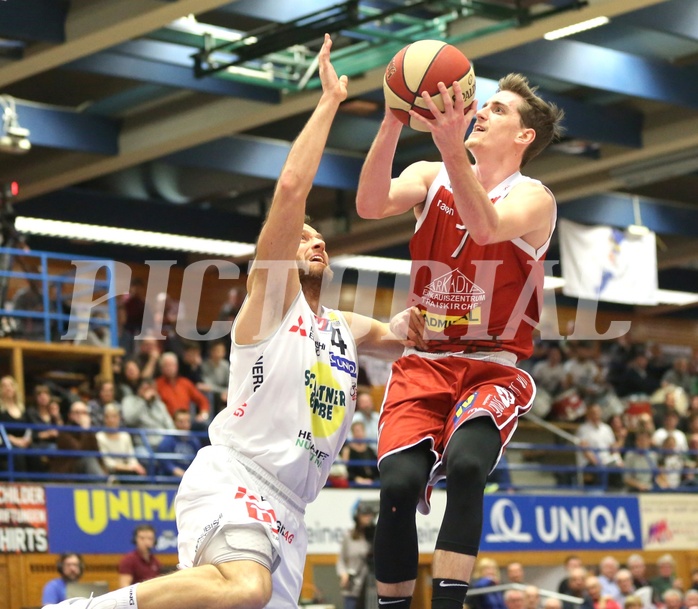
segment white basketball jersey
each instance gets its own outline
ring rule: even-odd
[[[332,464],[342,447],[350,427],[355,407],[358,371],[356,346],[344,316],[338,311],[323,308],[319,317],[315,315],[300,291],[278,329],[269,338],[255,345],[232,345],[228,405],[213,420],[209,429],[211,443],[229,446],[242,453],[274,476],[306,502],[313,501],[326,482]]]

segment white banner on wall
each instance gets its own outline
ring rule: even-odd
[[[568,296],[586,299],[629,304],[657,305],[657,270],[656,238],[654,232],[638,235],[607,226],[590,227],[562,219],[558,221],[560,240],[562,278],[566,281],[562,292]]]
[[[379,501],[379,491],[375,489],[323,489],[315,501],[307,506],[305,519],[308,532],[308,554],[337,554],[341,541],[345,533],[353,527],[352,513],[359,501],[369,503],[377,509]],[[421,553],[433,553],[437,534],[445,511],[446,499],[444,490],[434,490],[431,499],[432,510],[429,516],[417,515],[419,547]]]

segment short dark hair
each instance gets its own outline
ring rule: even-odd
[[[527,78],[521,74],[515,73],[510,73],[498,81],[498,91],[509,91],[520,96],[523,100],[518,109],[523,127],[534,129],[536,136],[526,149],[522,158],[522,167],[541,152],[556,138],[560,137],[564,129],[561,124],[565,112],[552,102],[547,102],[536,94],[538,86],[531,86]]]

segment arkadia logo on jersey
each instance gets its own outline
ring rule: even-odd
[[[618,497],[590,498],[571,496],[560,497],[512,498],[486,498],[486,514],[482,549],[491,551],[519,548],[525,546],[527,550],[546,549],[567,549],[640,548],[642,540],[638,499]]]

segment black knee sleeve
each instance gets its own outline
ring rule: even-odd
[[[424,491],[434,459],[428,444],[424,443],[415,447],[387,457],[381,462],[380,473],[380,510],[375,535],[375,546],[374,550],[375,570],[378,581],[385,583],[397,583],[414,579],[417,575],[418,555],[417,533],[415,517],[417,504]]]
[[[499,431],[489,417],[482,417],[466,422],[456,431],[449,443],[447,457],[447,503],[443,522],[437,538],[436,549],[477,556],[482,529],[484,491],[488,475],[495,463],[501,447]]]

